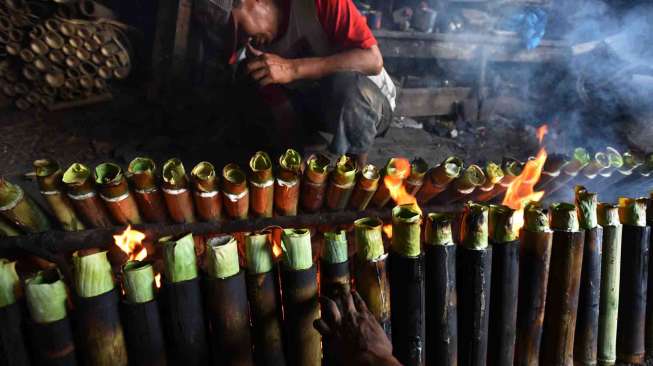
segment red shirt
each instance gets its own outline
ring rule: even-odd
[[[364,49],[368,49],[377,44],[377,42],[366,22],[366,18],[362,16],[351,0],[315,0],[318,18],[324,30],[332,44],[338,48],[347,49],[359,48]]]

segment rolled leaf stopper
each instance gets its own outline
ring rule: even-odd
[[[171,283],[176,283],[194,279],[197,277],[197,272],[195,248],[194,240],[192,234],[188,233],[178,237],[166,237],[159,239],[159,243],[164,246],[164,261],[165,267],[164,272],[166,280]]]
[[[156,164],[152,159],[144,157],[137,157],[131,161],[128,167],[128,176],[133,183],[135,188],[139,190],[148,190],[155,189],[157,185],[156,172]]]
[[[422,181],[425,175],[428,170],[428,163],[424,159],[420,158],[415,158],[411,163],[411,171],[410,175],[407,179],[412,182],[418,182]]]
[[[245,239],[246,246],[247,266],[248,272],[252,274],[259,274],[266,273],[272,270],[273,266],[273,260],[271,246],[270,234],[266,232],[262,233],[248,234]]]
[[[392,211],[392,222],[393,234],[391,242],[393,251],[405,257],[416,257],[420,255],[421,251],[421,212],[419,208],[416,204],[406,204],[397,206]]]
[[[448,213],[429,213],[426,226],[426,243],[432,245],[453,245],[452,226],[453,216]]]
[[[66,286],[63,281],[59,272],[55,269],[42,271],[33,277],[26,280],[25,289],[27,304],[32,320],[37,323],[42,324],[51,323],[65,318],[67,314],[67,295]]]
[[[310,231],[307,229],[284,229],[282,235],[283,263],[287,269],[295,271],[305,270],[311,268],[313,264],[312,255],[312,251]]]
[[[462,244],[465,248],[475,250],[485,250],[488,246],[488,207],[486,206],[470,202],[466,204],[463,215],[461,232],[462,234]]]
[[[210,238],[206,243],[207,267],[209,275],[214,278],[223,279],[231,277],[239,273],[240,269],[237,244],[236,239],[230,235]]]
[[[579,231],[579,224],[575,205],[568,203],[553,203],[550,207],[550,225],[553,230],[575,232]]]
[[[284,154],[280,156],[279,163],[280,170],[279,175],[283,180],[289,181],[293,180],[297,178],[301,172],[302,162],[301,155],[297,151],[292,149],[288,149]]]
[[[580,228],[584,230],[590,230],[594,228],[598,225],[597,211],[598,199],[597,194],[589,192],[583,186],[577,186],[575,190],[576,194],[576,204]]]
[[[101,185],[114,185],[119,184],[123,177],[123,173],[121,167],[116,164],[112,163],[102,163],[95,168],[95,180],[96,184]]]
[[[357,256],[360,260],[367,261],[374,261],[379,259],[385,254],[384,251],[382,235],[382,229],[383,223],[381,220],[374,218],[362,218],[354,222],[354,226],[357,250]]]
[[[15,303],[19,294],[20,286],[20,281],[15,269],[16,262],[13,262],[3,258],[0,258],[0,309]]]
[[[307,160],[307,168],[305,174],[309,181],[316,184],[320,184],[325,182],[329,171],[330,164],[330,160],[325,156],[321,154],[313,155]]]
[[[151,263],[138,261],[128,261],[123,267],[123,283],[127,301],[132,304],[137,304],[146,303],[154,299],[155,287],[154,271]]]
[[[646,226],[646,216],[647,198],[641,198],[635,199],[631,198],[621,197],[619,199],[619,213],[620,219],[622,224],[627,225],[643,227]]]
[[[599,203],[597,209],[598,222],[602,227],[611,226],[620,226],[621,224],[619,214],[619,206],[614,204],[606,203]]]
[[[332,178],[335,183],[341,185],[345,185],[352,184],[355,180],[358,170],[356,162],[349,156],[343,155],[339,159],[336,165]]]
[[[62,181],[63,173],[59,165],[55,160],[47,159],[40,159],[33,162],[33,164],[39,187],[43,191],[58,191],[62,189]]]
[[[252,175],[252,180],[258,183],[264,183],[272,179],[272,162],[268,154],[262,151],[257,151],[254,155],[250,160],[249,164]]]
[[[215,192],[218,188],[218,181],[215,168],[210,162],[203,161],[199,163],[192,169],[191,173],[191,177],[194,183],[194,188],[201,192]]]
[[[80,186],[87,182],[91,175],[90,169],[86,166],[80,163],[73,163],[64,173],[62,179],[63,183],[70,186]]]
[[[485,183],[486,179],[483,169],[476,165],[471,165],[465,169],[460,177],[456,181],[456,188],[462,191],[472,189],[479,186],[483,185]]]
[[[524,214],[524,229],[531,232],[550,232],[549,219],[547,212],[543,209],[539,203],[535,202],[531,202],[525,207]]]
[[[515,219],[516,211],[513,209],[503,205],[491,205],[489,208],[489,237],[493,243],[499,244],[502,243],[509,243],[518,239],[519,235],[516,217]]]
[[[324,235],[324,246],[322,252],[322,259],[325,263],[332,264],[337,264],[346,262],[348,259],[348,249],[346,233],[343,229],[339,231],[331,232],[326,232]]]
[[[163,178],[164,183],[168,186],[175,189],[180,189],[187,188],[188,184],[188,178],[183,164],[180,159],[176,158],[171,158],[164,163],[162,172]]]
[[[504,172],[504,176],[517,177],[522,173],[525,164],[517,160],[510,158],[504,158],[502,162],[502,171]]]
[[[108,260],[106,251],[102,251],[97,253],[81,256],[79,252],[75,252],[72,257],[75,276],[75,286],[78,296],[88,298],[98,296],[113,290],[114,286],[112,270],[111,266]]]

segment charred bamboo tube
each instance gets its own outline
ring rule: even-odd
[[[388,186],[399,188],[410,174],[410,164],[405,159],[397,158],[393,158],[389,160],[382,173],[383,178],[377,190],[372,198],[372,203],[374,207],[379,208],[385,207],[391,199],[390,190]]]
[[[564,155],[560,154],[552,154],[548,156],[543,168],[540,179],[535,186],[535,191],[541,191],[553,180],[558,178],[561,174],[562,168],[566,161]]]
[[[610,162],[608,156],[605,152],[596,152],[594,157],[585,168],[581,171],[579,176],[574,180],[578,185],[582,185],[593,184],[597,179],[597,177],[601,177],[601,172],[604,171],[609,170],[610,166]]]
[[[416,196],[418,203],[423,204],[427,203],[441,193],[445,191],[448,185],[455,179],[459,177],[463,169],[463,161],[455,157],[449,157],[436,167],[429,170],[426,176],[423,184]]]
[[[334,170],[331,174],[326,196],[326,206],[329,210],[340,211],[345,209],[350,198],[356,183],[356,178],[358,169],[355,161],[350,156],[342,155],[337,163]]]
[[[23,329],[25,324],[19,299],[22,294],[22,289],[20,285],[20,281],[15,269],[16,262],[12,262],[0,257],[0,321],[2,325],[0,328],[0,365],[5,366],[26,366],[30,365],[28,354],[24,339]]]
[[[492,261],[491,296],[490,308],[491,314],[489,328],[489,346],[488,365],[497,365],[506,366],[513,365],[514,361],[516,333],[517,307],[519,271],[519,250],[518,229],[516,225],[515,211],[507,206],[493,205],[489,207],[489,238],[492,245]]]
[[[214,166],[208,162],[200,162],[195,166],[191,172],[191,177],[193,186],[194,200],[198,217],[203,221],[219,221],[222,216],[222,198],[219,191],[219,182]]]
[[[579,185],[576,189],[576,205],[579,219],[580,229],[585,231],[583,260],[577,316],[577,321],[574,339],[574,348],[573,352],[574,362],[578,365],[596,365],[597,361],[599,314],[601,277],[602,249],[603,229],[598,224],[597,207],[598,203],[596,193],[591,193]]]
[[[367,305],[369,310],[380,324],[390,339],[392,338],[390,285],[388,278],[386,262],[388,256],[384,251],[382,232],[383,221],[375,218],[362,218],[354,222],[355,238],[357,250],[355,262],[354,280],[357,290]]]
[[[487,162],[484,167],[484,173],[486,177],[485,183],[484,183],[475,190],[472,196],[472,201],[477,201],[479,197],[482,198],[486,195],[493,191],[496,186],[502,181],[505,175],[501,166],[493,162]]]
[[[458,315],[459,319],[458,340],[460,365],[478,366],[485,365],[487,356],[489,313],[492,267],[492,250],[488,245],[488,207],[470,203],[465,206],[461,227],[462,246],[458,249],[458,271],[457,276],[458,282],[459,308]]]
[[[561,169],[561,173],[559,177],[543,187],[542,189],[546,191],[549,195],[568,185],[569,182],[577,177],[582,170],[589,164],[591,159],[589,153],[584,148],[575,148],[572,159],[565,163]]]
[[[546,212],[537,203],[530,203],[524,210],[524,227],[521,232],[520,239],[520,261],[516,343],[514,365],[519,366],[535,366],[539,365],[540,350],[543,328],[552,244],[552,233],[549,227],[549,222]]]
[[[30,342],[33,346],[30,355],[33,363],[39,365],[73,366],[77,365],[74,338],[69,318],[67,316],[67,309],[68,297],[66,287],[57,268],[46,271],[39,272],[36,276],[27,280],[25,288],[27,304],[29,310],[31,321],[29,325],[29,334]]]
[[[183,364],[188,365],[206,365],[209,359],[203,308],[197,270],[193,234],[187,234],[179,237],[163,237],[158,242],[163,246],[164,266],[164,277],[163,286],[160,293],[160,299],[164,332],[170,364],[175,365]]]
[[[322,249],[320,265],[320,291],[321,295],[331,299],[340,299],[345,294],[351,292],[350,283],[350,278],[346,232],[342,231],[324,233],[324,245]],[[323,365],[327,366],[340,365],[344,364],[340,359],[337,348],[327,339],[323,339]]]
[[[245,239],[246,243],[247,269],[247,289],[251,312],[254,351],[254,358],[257,365],[280,366],[286,365],[283,344],[282,331],[280,317],[280,303],[278,287],[278,280],[271,249],[271,240],[270,233],[261,233],[259,234],[248,234]]]
[[[606,153],[609,163],[609,167],[600,171],[599,173],[603,178],[608,179],[612,177],[615,172],[616,172],[624,166],[624,159],[621,153],[612,147],[606,147]]]
[[[461,176],[453,181],[445,191],[437,197],[436,201],[441,203],[448,204],[460,201],[468,197],[474,192],[476,188],[481,186],[485,183],[487,179],[483,170],[483,169],[476,165],[470,165],[462,172]]]
[[[648,261],[650,233],[650,227],[646,226],[646,199],[636,199],[619,198],[619,212],[620,220],[623,225],[622,247],[621,260],[622,260],[619,295],[619,315],[617,333],[617,362],[640,364],[644,362],[645,352],[645,337]]]
[[[299,366],[317,366],[321,364],[321,336],[313,327],[313,322],[319,318],[319,305],[317,299],[318,295],[316,270],[313,264],[310,235],[310,231],[306,229],[285,229],[282,236],[283,244],[283,265],[282,278],[284,313],[286,314],[287,356],[288,364]]]
[[[0,215],[2,216],[22,230],[28,233],[34,233],[46,231],[50,229],[50,223],[48,219],[41,209],[25,193],[21,187],[10,182],[0,177]]]
[[[492,190],[488,192],[480,192],[476,198],[480,202],[486,202],[490,201],[506,192],[511,183],[521,174],[525,165],[524,163],[511,158],[504,158],[501,167],[504,176],[502,180],[496,184]]]
[[[130,192],[127,181],[124,176],[122,170],[118,165],[111,163],[105,163],[98,165],[95,169],[95,180],[100,190],[100,195],[112,217],[114,221],[122,225],[133,224],[140,224],[142,221],[136,202]]]
[[[158,179],[156,165],[152,159],[142,157],[138,157],[131,161],[128,167],[128,178],[134,189],[134,195],[140,211],[147,222],[156,223],[168,222],[167,210],[163,196],[158,187]]]
[[[322,207],[325,200],[329,173],[330,160],[326,157],[320,154],[309,157],[304,174],[301,190],[301,206],[304,211],[311,213],[319,211]]]
[[[352,209],[361,211],[366,209],[379,186],[380,173],[376,166],[369,164],[362,168],[359,174],[358,180],[350,199],[349,206]]]
[[[456,246],[453,242],[451,226],[452,217],[447,214],[430,213],[428,217],[426,228],[426,277],[425,281],[426,297],[426,365],[439,364],[445,366],[456,366],[458,357],[457,348],[458,344],[457,329],[457,307],[456,278]]]
[[[653,358],[653,271],[649,271],[647,281],[647,304],[646,317],[645,340],[645,345],[647,360],[648,361]],[[653,192],[651,192],[648,201],[646,218],[647,226],[651,227],[653,224]],[[651,255],[650,247],[653,243],[653,235],[651,235],[651,239],[649,242],[649,263],[651,263]]]
[[[208,320],[211,331],[211,340],[214,360],[220,359],[222,365],[237,366],[254,365],[251,346],[249,310],[244,272],[240,270],[237,243],[233,236],[223,236],[209,239],[206,244],[207,282],[207,302]]]
[[[62,179],[63,173],[59,165],[56,161],[47,159],[36,160],[33,164],[35,171],[39,188],[42,196],[48,203],[57,220],[63,229],[67,231],[73,231],[84,230],[84,225],[78,217],[69,199],[65,194]]]
[[[614,365],[616,360],[617,326],[619,297],[619,286],[621,259],[622,226],[619,220],[618,206],[607,204],[598,204],[598,221],[603,229],[603,252],[601,270],[601,281],[599,314],[598,351],[598,364],[608,366]]]
[[[275,213],[280,216],[295,216],[297,213],[300,189],[300,180],[302,165],[301,157],[299,153],[293,149],[289,149],[279,158],[279,174],[275,181],[274,196]]]
[[[77,297],[76,306],[76,330],[79,336],[81,357],[85,364],[92,365],[128,365],[127,351],[120,319],[119,308],[119,297],[114,287],[112,269],[107,257],[107,252],[100,252],[84,256],[77,251],[73,254],[74,280]]]
[[[22,232],[7,221],[4,217],[0,216],[0,237],[13,237],[22,235]]]
[[[274,179],[272,169],[272,161],[267,153],[259,151],[251,159],[249,163],[250,169],[249,190],[250,188],[250,210],[253,217],[272,217],[273,213],[274,195]]]
[[[126,299],[122,305],[122,313],[129,360],[130,365],[162,366],[167,364],[166,355],[158,303],[155,297],[155,280],[152,264],[138,261],[129,261],[123,267],[123,287],[125,291]]]
[[[239,166],[235,164],[228,164],[223,169],[223,201],[226,213],[230,219],[247,219],[249,208],[249,191],[247,185],[247,181],[245,173],[241,170]]]
[[[188,189],[189,187],[188,179],[182,162],[176,158],[172,158],[165,162],[163,166],[163,183],[162,188],[164,197],[168,211],[173,221],[177,223],[192,223],[196,221],[192,199]]]
[[[424,183],[425,176],[428,170],[428,164],[421,158],[415,158],[411,163],[411,170],[410,175],[406,178],[405,185],[407,193],[412,196],[415,196],[419,190],[420,190]]]
[[[645,157],[642,164],[633,170],[633,174],[629,175],[617,183],[622,187],[638,183],[644,180],[649,179],[653,170],[653,153],[648,153]]]
[[[573,365],[574,332],[576,324],[576,320],[583,254],[584,232],[580,231],[575,206],[571,204],[561,203],[556,203],[551,206],[550,220],[552,229],[554,230],[545,314],[543,339],[541,353],[541,363],[547,365],[562,365],[569,366]]]
[[[73,206],[78,213],[85,225],[96,228],[109,227],[113,225],[111,221],[104,205],[101,201],[94,189],[93,182],[91,179],[91,172],[89,168],[82,164],[78,163],[74,163],[63,174],[62,180],[67,189],[67,194],[70,199]]]

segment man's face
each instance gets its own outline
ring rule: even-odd
[[[232,13],[238,29],[238,40],[240,44],[245,43],[251,39],[252,44],[256,46],[266,44],[271,42],[277,37],[280,20],[280,12],[273,0],[243,0],[241,6],[233,9]]]

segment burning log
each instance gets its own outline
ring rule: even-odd
[[[222,217],[222,198],[219,189],[219,183],[214,166],[208,162],[200,162],[191,170],[191,177],[193,188],[193,196],[197,214],[200,220],[205,221],[219,221]]]
[[[382,221],[375,218],[362,218],[354,222],[355,238],[357,250],[355,262],[354,281],[358,292],[366,303],[368,308],[382,327],[390,339],[392,338],[390,284],[388,280],[386,263],[388,255],[384,251],[382,236]]]
[[[617,328],[617,361],[627,363],[643,363],[645,352],[645,333],[648,263],[648,258],[650,235],[650,227],[646,226],[646,199],[636,199],[619,198],[619,212],[620,220],[623,225],[622,248],[621,256],[622,261],[619,294],[619,316]]]
[[[5,259],[0,258],[0,325],[0,361],[0,365],[5,366],[26,366],[30,365],[27,348],[25,344],[23,331],[25,324],[19,299],[22,290],[20,286],[20,281],[15,269],[16,262],[11,262]]]
[[[223,169],[223,184],[224,206],[228,216],[232,219],[245,219],[248,217],[249,205],[249,193],[246,176],[239,166],[235,164],[228,164]]]
[[[616,361],[617,328],[621,258],[622,225],[619,220],[618,206],[607,204],[598,204],[598,221],[603,229],[603,254],[601,268],[601,281],[600,294],[598,340],[598,362],[603,365],[614,365]]]
[[[583,254],[584,232],[580,231],[575,206],[567,203],[556,203],[551,206],[551,227],[554,231],[550,267],[544,323],[544,329],[541,352],[541,363],[548,365],[562,365],[569,366],[573,365],[574,332],[576,324],[579,292]]]
[[[491,191],[485,192],[480,192],[476,197],[478,202],[488,202],[505,193],[510,185],[522,174],[525,164],[512,158],[504,158],[501,167],[504,176],[494,187]]]
[[[193,234],[189,234],[176,237],[162,237],[159,242],[163,249],[164,257],[164,279],[160,297],[164,332],[171,364],[206,365],[209,358],[201,293],[197,270]]]
[[[274,179],[272,169],[272,161],[267,153],[259,151],[251,158],[249,163],[250,171],[249,187],[250,193],[250,208],[251,214],[255,217],[272,217],[273,212],[274,194]]]
[[[283,244],[283,257],[282,288],[287,340],[287,356],[288,364],[299,366],[321,366],[321,335],[313,328],[313,322],[319,318],[319,310],[316,268],[313,264],[310,233],[309,229],[285,229],[282,236]]]
[[[484,168],[484,173],[486,177],[485,183],[478,187],[473,194],[471,199],[474,201],[483,201],[478,199],[484,196],[489,196],[490,194],[495,188],[504,178],[505,175],[501,167],[497,164],[493,162],[487,162]]]
[[[72,231],[84,230],[85,227],[78,217],[68,197],[65,195],[62,181],[63,172],[56,161],[47,159],[35,160],[33,164],[35,171],[36,177],[40,192],[43,197],[48,203],[53,213],[63,230]]]
[[[179,223],[191,223],[196,221],[193,204],[189,190],[189,185],[188,180],[183,163],[178,158],[172,158],[165,162],[163,166],[163,181],[162,190],[169,213],[173,221]]]
[[[275,365],[284,366],[286,362],[283,347],[282,331],[280,319],[279,292],[278,274],[275,270],[271,248],[270,233],[250,234],[246,236],[247,276],[247,288],[251,311],[255,363],[259,365]]]
[[[416,158],[411,162],[411,166],[410,175],[406,179],[404,183],[406,188],[407,193],[412,196],[415,196],[419,190],[420,190],[424,183],[425,176],[428,170],[428,164],[421,158]]]
[[[254,365],[251,350],[249,310],[244,272],[240,270],[237,243],[233,236],[222,236],[209,239],[206,244],[207,268],[208,273],[207,282],[207,305],[209,328],[211,332],[213,356],[215,360],[221,360],[221,364],[238,366]]]
[[[539,366],[540,351],[547,294],[547,287],[552,244],[552,233],[549,227],[549,221],[546,213],[537,203],[532,203],[525,207],[524,216],[525,225],[521,232],[520,245],[520,259],[517,322],[517,332],[514,365],[519,366]]]
[[[368,206],[378,187],[380,177],[380,173],[377,167],[371,164],[368,164],[360,171],[357,183],[350,199],[349,206],[352,209],[360,211],[365,210]]]
[[[122,313],[129,360],[130,365],[141,365],[162,366],[167,364],[166,355],[158,303],[155,297],[155,278],[152,264],[139,261],[129,261],[122,267],[123,277],[123,286],[126,297],[122,304]]]
[[[156,165],[153,159],[138,157],[131,161],[128,167],[128,178],[134,190],[134,196],[140,211],[147,222],[156,223],[164,223],[168,221],[167,210],[163,196],[158,187],[158,179],[156,171]]]
[[[114,287],[112,271],[111,266],[107,258],[107,252],[99,252],[87,255],[77,252],[73,253],[73,264],[75,272],[74,280],[76,292],[76,330],[79,336],[81,358],[87,365],[128,365],[126,346],[122,329],[118,305],[119,297]]]
[[[44,232],[50,229],[50,223],[47,217],[31,198],[27,196],[21,187],[1,178],[0,179],[0,215],[14,224],[23,231],[30,233]]]
[[[30,343],[34,346],[31,350],[31,357],[33,364],[46,365],[76,366],[77,362],[76,358],[74,338],[69,318],[67,316],[67,310],[68,296],[66,287],[57,269],[52,269],[40,272],[34,277],[27,279],[25,288],[27,304],[30,314],[29,333]]]
[[[300,178],[302,166],[302,162],[300,154],[296,151],[292,149],[288,149],[279,159],[279,173],[275,182],[274,195],[274,204],[276,214],[280,216],[295,216],[297,213],[300,189]]]
[[[97,166],[94,173],[96,183],[100,189],[100,195],[106,206],[114,221],[122,225],[133,224],[140,224],[142,221],[135,201],[130,193],[127,181],[124,177],[122,170],[118,165],[110,163],[104,163]]]
[[[440,364],[447,366],[456,366],[458,357],[457,314],[456,274],[456,246],[453,242],[450,215],[446,214],[430,213],[428,217],[426,228],[426,277],[425,281],[426,297],[426,340],[426,365]]]
[[[485,365],[487,356],[490,294],[491,288],[492,250],[488,245],[488,207],[476,204],[468,203],[463,214],[461,231],[462,245],[458,251],[458,265],[457,270],[459,309],[458,315],[459,319],[458,340],[460,365],[478,366]]]
[[[326,156],[320,154],[312,156],[308,159],[304,173],[303,182],[301,189],[301,204],[304,211],[311,213],[319,211],[322,207],[325,200],[330,161]]]
[[[79,163],[74,163],[65,171],[62,180],[66,187],[68,192],[68,196],[79,215],[86,225],[97,228],[108,227],[113,226],[106,209],[94,190],[90,169],[84,165]]]
[[[463,169],[463,161],[455,157],[448,157],[438,166],[429,170],[425,177],[423,184],[416,196],[417,201],[419,204],[423,204],[427,203],[441,193],[445,191],[448,185],[455,179],[459,177]]]
[[[474,192],[476,188],[482,186],[486,181],[486,177],[483,169],[476,165],[470,165],[462,172],[461,176],[454,180],[442,194],[438,195],[436,201],[443,204],[451,204],[463,200]]]
[[[356,163],[351,157],[344,155],[337,162],[334,170],[331,174],[326,195],[326,205],[327,209],[335,211],[340,211],[345,209],[349,201],[354,188],[356,184],[356,178],[358,170]]]
[[[576,363],[582,365],[596,365],[597,361],[598,333],[601,274],[603,228],[598,226],[597,207],[597,194],[588,192],[584,187],[578,186],[576,190],[576,204],[579,220],[580,229],[585,232],[583,256],[576,329],[574,340],[574,347],[573,356]]]
[[[492,205],[489,209],[489,239],[492,245],[492,263],[490,315],[489,334],[489,346],[488,365],[512,365],[514,361],[516,332],[519,267],[519,251],[518,228],[516,227],[515,210],[505,206]]]
[[[383,179],[381,180],[385,183],[380,185],[372,198],[372,204],[377,208],[382,208],[386,206],[389,201],[390,203],[391,197],[389,186],[394,187],[398,187],[402,185],[405,178],[410,175],[410,165],[407,160],[399,158],[391,158],[388,162],[382,172]]]

